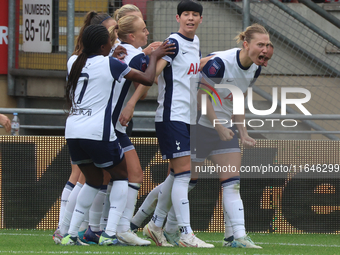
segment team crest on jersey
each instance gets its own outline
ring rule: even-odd
[[[144,73],[147,68],[147,66],[146,59],[142,59],[141,69],[142,73],[143,71]]]
[[[215,60],[211,65],[208,70],[209,74],[209,75],[214,76],[216,75],[218,71],[221,67]]]

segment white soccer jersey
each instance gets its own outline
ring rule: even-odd
[[[115,89],[115,93],[114,93],[117,104],[113,113],[112,120],[115,125],[116,130],[126,134],[126,127],[123,127],[118,120],[121,112],[122,111],[133,94],[135,90],[134,86],[131,86],[131,81],[127,80],[124,77],[121,81],[116,83]],[[149,62],[149,57],[144,54],[140,48],[137,49],[133,46],[122,41],[120,45],[127,49],[127,54],[124,59],[124,61],[129,67],[145,72],[146,69]]]
[[[261,67],[253,63],[250,67],[246,68],[242,66],[239,57],[241,49],[235,48],[237,49],[232,49],[222,52],[216,52],[217,54],[210,59],[202,69],[202,77],[208,82],[210,86],[215,87],[215,84],[229,84],[239,87],[244,94],[247,91],[248,87],[252,85],[257,77],[260,75]],[[233,113],[233,97],[231,91],[228,89],[225,88],[221,89],[216,89],[217,94],[213,93],[216,104],[212,102],[217,118],[230,121]],[[206,115],[202,115],[199,120],[199,124],[208,127],[213,128],[212,124]],[[208,89],[208,87],[201,84],[201,88]],[[218,101],[221,100],[222,104]]]
[[[179,33],[174,33],[169,36],[169,43],[175,43],[176,51],[175,49],[175,54],[162,57],[169,62],[158,78],[158,84],[159,90],[158,101],[159,105],[156,111],[155,122],[176,121],[180,121],[189,124],[194,124],[195,116],[193,119],[190,113],[190,104],[195,104],[189,100],[193,98],[191,95],[192,91],[190,90],[195,86],[190,86],[190,81],[192,82],[194,77],[198,80],[199,75],[200,61],[199,38],[196,36],[192,39],[186,37]]]
[[[114,101],[114,89],[116,81],[120,81],[126,74],[130,72],[131,68],[114,58],[110,57],[105,57],[101,55],[96,55],[88,58],[85,65],[82,70],[81,74],[76,87],[72,111],[68,117],[66,123],[65,135],[66,139],[73,138],[88,139],[100,141],[114,141],[116,137],[112,123],[111,117],[117,102]],[[73,64],[78,56],[71,56],[67,63],[68,73],[70,73]]]
[[[116,42],[112,47],[110,51],[109,56],[113,56],[113,54],[116,48],[120,45],[121,45],[121,41],[118,37],[116,40]],[[142,51],[143,50],[140,46],[138,49],[138,50]]]

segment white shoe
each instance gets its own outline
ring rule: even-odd
[[[195,236],[194,233],[191,233],[187,234],[182,234],[179,240],[179,246],[184,247],[189,247],[206,248],[214,248],[214,245],[212,244],[205,243],[205,242]]]
[[[121,243],[132,246],[148,246],[152,243],[150,241],[146,240],[143,239],[137,236],[137,234],[133,232],[129,229],[128,231],[116,234],[117,237]]]
[[[149,222],[143,229],[143,235],[144,235],[150,238],[155,242],[157,246],[172,247],[173,247],[173,245],[168,243],[164,235],[163,236],[163,231],[162,229],[160,230],[159,231],[152,228],[152,222]]]
[[[180,235],[181,235],[179,230],[178,230],[174,233],[169,233],[164,230],[163,229],[163,233],[167,241],[171,244],[175,246],[178,246],[179,245],[178,241],[179,243]]]
[[[255,245],[255,244],[251,239],[249,236],[246,235],[240,238],[234,240],[232,243],[231,247],[236,248],[253,248],[262,249],[262,247],[260,246]]]

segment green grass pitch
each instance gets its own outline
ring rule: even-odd
[[[27,230],[0,230],[0,254],[82,254],[161,254],[165,255],[170,254],[262,254],[316,254],[326,255],[331,254],[340,254],[340,248],[339,235],[315,234],[270,234],[250,233],[251,238],[264,249],[254,249],[226,248],[222,247],[223,233],[196,233],[198,237],[206,241],[214,244],[215,248],[209,249],[205,249],[173,247],[165,248],[155,246],[153,242],[150,247],[133,247],[129,246],[123,247],[118,247],[114,246],[108,247],[104,247],[93,245],[84,247],[76,246],[65,246],[55,245],[52,239],[53,231]]]

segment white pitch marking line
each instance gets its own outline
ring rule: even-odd
[[[319,247],[340,247],[340,245],[332,245],[316,244],[305,244],[289,243],[274,243],[260,242],[256,242],[256,244],[274,245],[291,246],[302,246]],[[210,240],[205,240],[205,242],[221,243],[224,241]]]
[[[77,251],[0,251],[0,255],[2,253],[9,254],[7,253],[20,254],[131,254],[128,252],[98,252],[92,251],[94,252],[88,251],[81,252]],[[161,254],[158,252],[134,252],[133,254],[147,255],[149,254],[156,255]],[[174,253],[166,252],[165,252],[160,253],[166,255],[181,254],[185,254],[192,255],[193,253],[182,253],[172,252]]]

